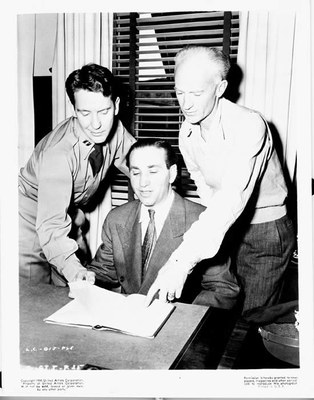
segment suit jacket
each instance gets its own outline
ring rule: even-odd
[[[141,203],[137,200],[125,204],[112,210],[108,215],[103,225],[102,238],[103,243],[99,248],[89,268],[91,270],[95,271],[97,280],[101,280],[106,286],[115,286],[121,285],[122,292],[127,294],[136,293],[147,294],[148,290],[155,279],[160,268],[165,264],[172,253],[180,244],[183,239],[183,235],[198,218],[201,212],[206,208],[201,205],[183,198],[175,193],[174,200],[152,253],[143,281],[141,277],[142,253],[141,248],[141,225],[139,222]]]
[[[141,203],[137,200],[125,204],[112,210],[108,215],[103,225],[102,236],[103,243],[99,248],[92,262],[87,268],[96,273],[96,284],[106,288],[121,287],[121,292],[127,294],[137,293],[146,294],[156,278],[159,271],[166,262],[172,253],[180,244],[183,240],[183,235],[198,218],[205,209],[202,205],[187,200],[175,193],[174,200],[154,248],[143,281],[141,277],[142,261],[142,239],[141,226],[139,222]],[[230,270],[230,259],[225,252],[220,252],[212,259],[203,261],[197,265],[187,279],[179,301],[227,309],[233,308],[237,301],[240,289],[234,275]]]

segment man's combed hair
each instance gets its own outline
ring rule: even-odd
[[[204,54],[208,56],[209,61],[213,62],[217,64],[221,79],[227,79],[228,74],[230,69],[230,60],[228,56],[221,50],[217,48],[213,47],[209,47],[198,45],[188,45],[179,50],[175,57],[175,66],[179,65],[182,60],[188,55],[192,57],[197,54]]]
[[[131,147],[126,157],[126,163],[128,168],[130,168],[130,163],[129,165],[130,157],[131,153],[135,150],[140,148],[151,147],[159,148],[164,150],[165,152],[165,160],[167,168],[170,169],[171,166],[177,164],[178,159],[176,154],[173,148],[170,144],[169,142],[163,140],[149,139],[140,139],[134,143]]]
[[[72,104],[75,105],[74,93],[81,89],[86,90],[92,92],[100,92],[106,97],[111,97],[112,101],[115,101],[117,96],[116,89],[116,84],[115,79],[113,75],[110,70],[102,66],[95,64],[90,63],[84,66],[80,69],[73,71],[68,77],[65,84],[67,94]]]

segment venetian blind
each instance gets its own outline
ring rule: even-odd
[[[179,171],[178,178],[175,183],[176,190],[182,195],[198,202],[194,184],[190,179],[178,148],[178,132],[183,118],[174,92],[174,57],[178,50],[187,44],[200,44],[219,48],[224,50],[230,57],[232,61],[236,61],[237,53],[239,29],[239,12],[203,12],[131,13],[114,13],[113,42],[113,73],[121,83],[123,102],[120,112],[122,120],[136,138],[159,138],[168,140],[176,149],[179,159]],[[116,174],[112,190],[114,207],[128,200],[128,190],[127,179],[121,174]]]

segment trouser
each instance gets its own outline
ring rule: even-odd
[[[270,306],[276,304],[280,299],[281,290],[283,285],[283,277],[292,255],[296,241],[293,224],[290,218],[287,215],[279,219],[270,222],[255,224],[251,224],[241,237],[241,241],[235,253],[235,264],[237,276],[244,292],[244,297],[243,312],[247,311],[253,308],[263,306]]]

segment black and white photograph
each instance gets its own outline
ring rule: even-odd
[[[11,22],[6,47],[11,49],[2,67],[6,96],[4,110],[10,108],[4,131],[12,130],[10,143],[6,135],[2,153],[1,177],[8,192],[1,197],[1,381],[3,394],[24,396],[191,397],[306,397],[314,395],[312,374],[314,361],[313,184],[314,12],[311,0],[302,0],[297,7],[294,1],[260,4],[260,8],[243,2],[214,2],[176,6],[101,4],[76,5],[20,6],[6,17]]]

